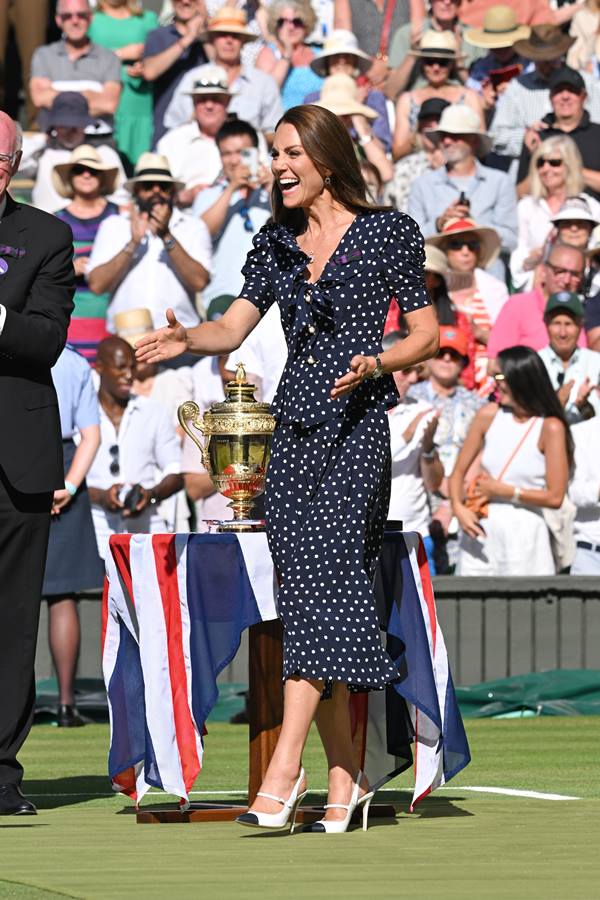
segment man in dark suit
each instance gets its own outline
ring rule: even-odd
[[[23,770],[15,758],[31,727],[35,695],[34,667],[41,589],[43,581],[53,490],[64,487],[61,435],[57,401],[50,371],[65,344],[74,291],[72,234],[67,225],[41,211],[15,202],[7,193],[8,185],[20,162],[20,132],[7,114],[0,112],[0,414],[3,422],[0,431],[0,815],[35,814],[35,806],[22,795],[20,788]]]

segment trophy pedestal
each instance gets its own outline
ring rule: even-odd
[[[261,519],[250,519],[214,520],[204,519],[203,521],[209,526],[209,530],[219,533],[253,533],[265,531],[265,521]]]

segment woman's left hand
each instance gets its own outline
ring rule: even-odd
[[[349,393],[357,387],[368,377],[373,373],[376,367],[376,361],[374,356],[368,356],[358,355],[352,358],[348,372],[339,378],[335,380],[333,388],[330,395],[332,399],[337,399]]]
[[[487,501],[495,499],[507,498],[509,496],[508,489],[509,487],[502,482],[494,479],[486,473],[483,473],[477,477],[477,492],[483,499]],[[510,488],[510,495],[514,489]]]
[[[62,489],[58,489],[54,491],[51,512],[52,515],[59,515],[62,510],[68,505],[72,498],[71,494],[64,488]]]

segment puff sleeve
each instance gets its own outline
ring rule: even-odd
[[[263,317],[275,300],[271,279],[271,272],[273,265],[270,243],[268,237],[267,226],[263,227],[253,238],[253,247],[248,253],[242,271],[245,281],[239,296],[254,304]]]
[[[393,211],[393,225],[388,239],[382,251],[383,274],[391,295],[395,298],[403,315],[432,304],[426,290],[424,274],[425,256],[423,236],[416,222],[407,215]]]

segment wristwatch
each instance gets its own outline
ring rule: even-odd
[[[163,237],[163,241],[165,249],[170,252],[175,248],[176,242],[172,235],[168,234]]]
[[[375,357],[376,364],[375,368],[373,372],[369,377],[375,380],[381,378],[384,374],[382,363],[378,353]]]

